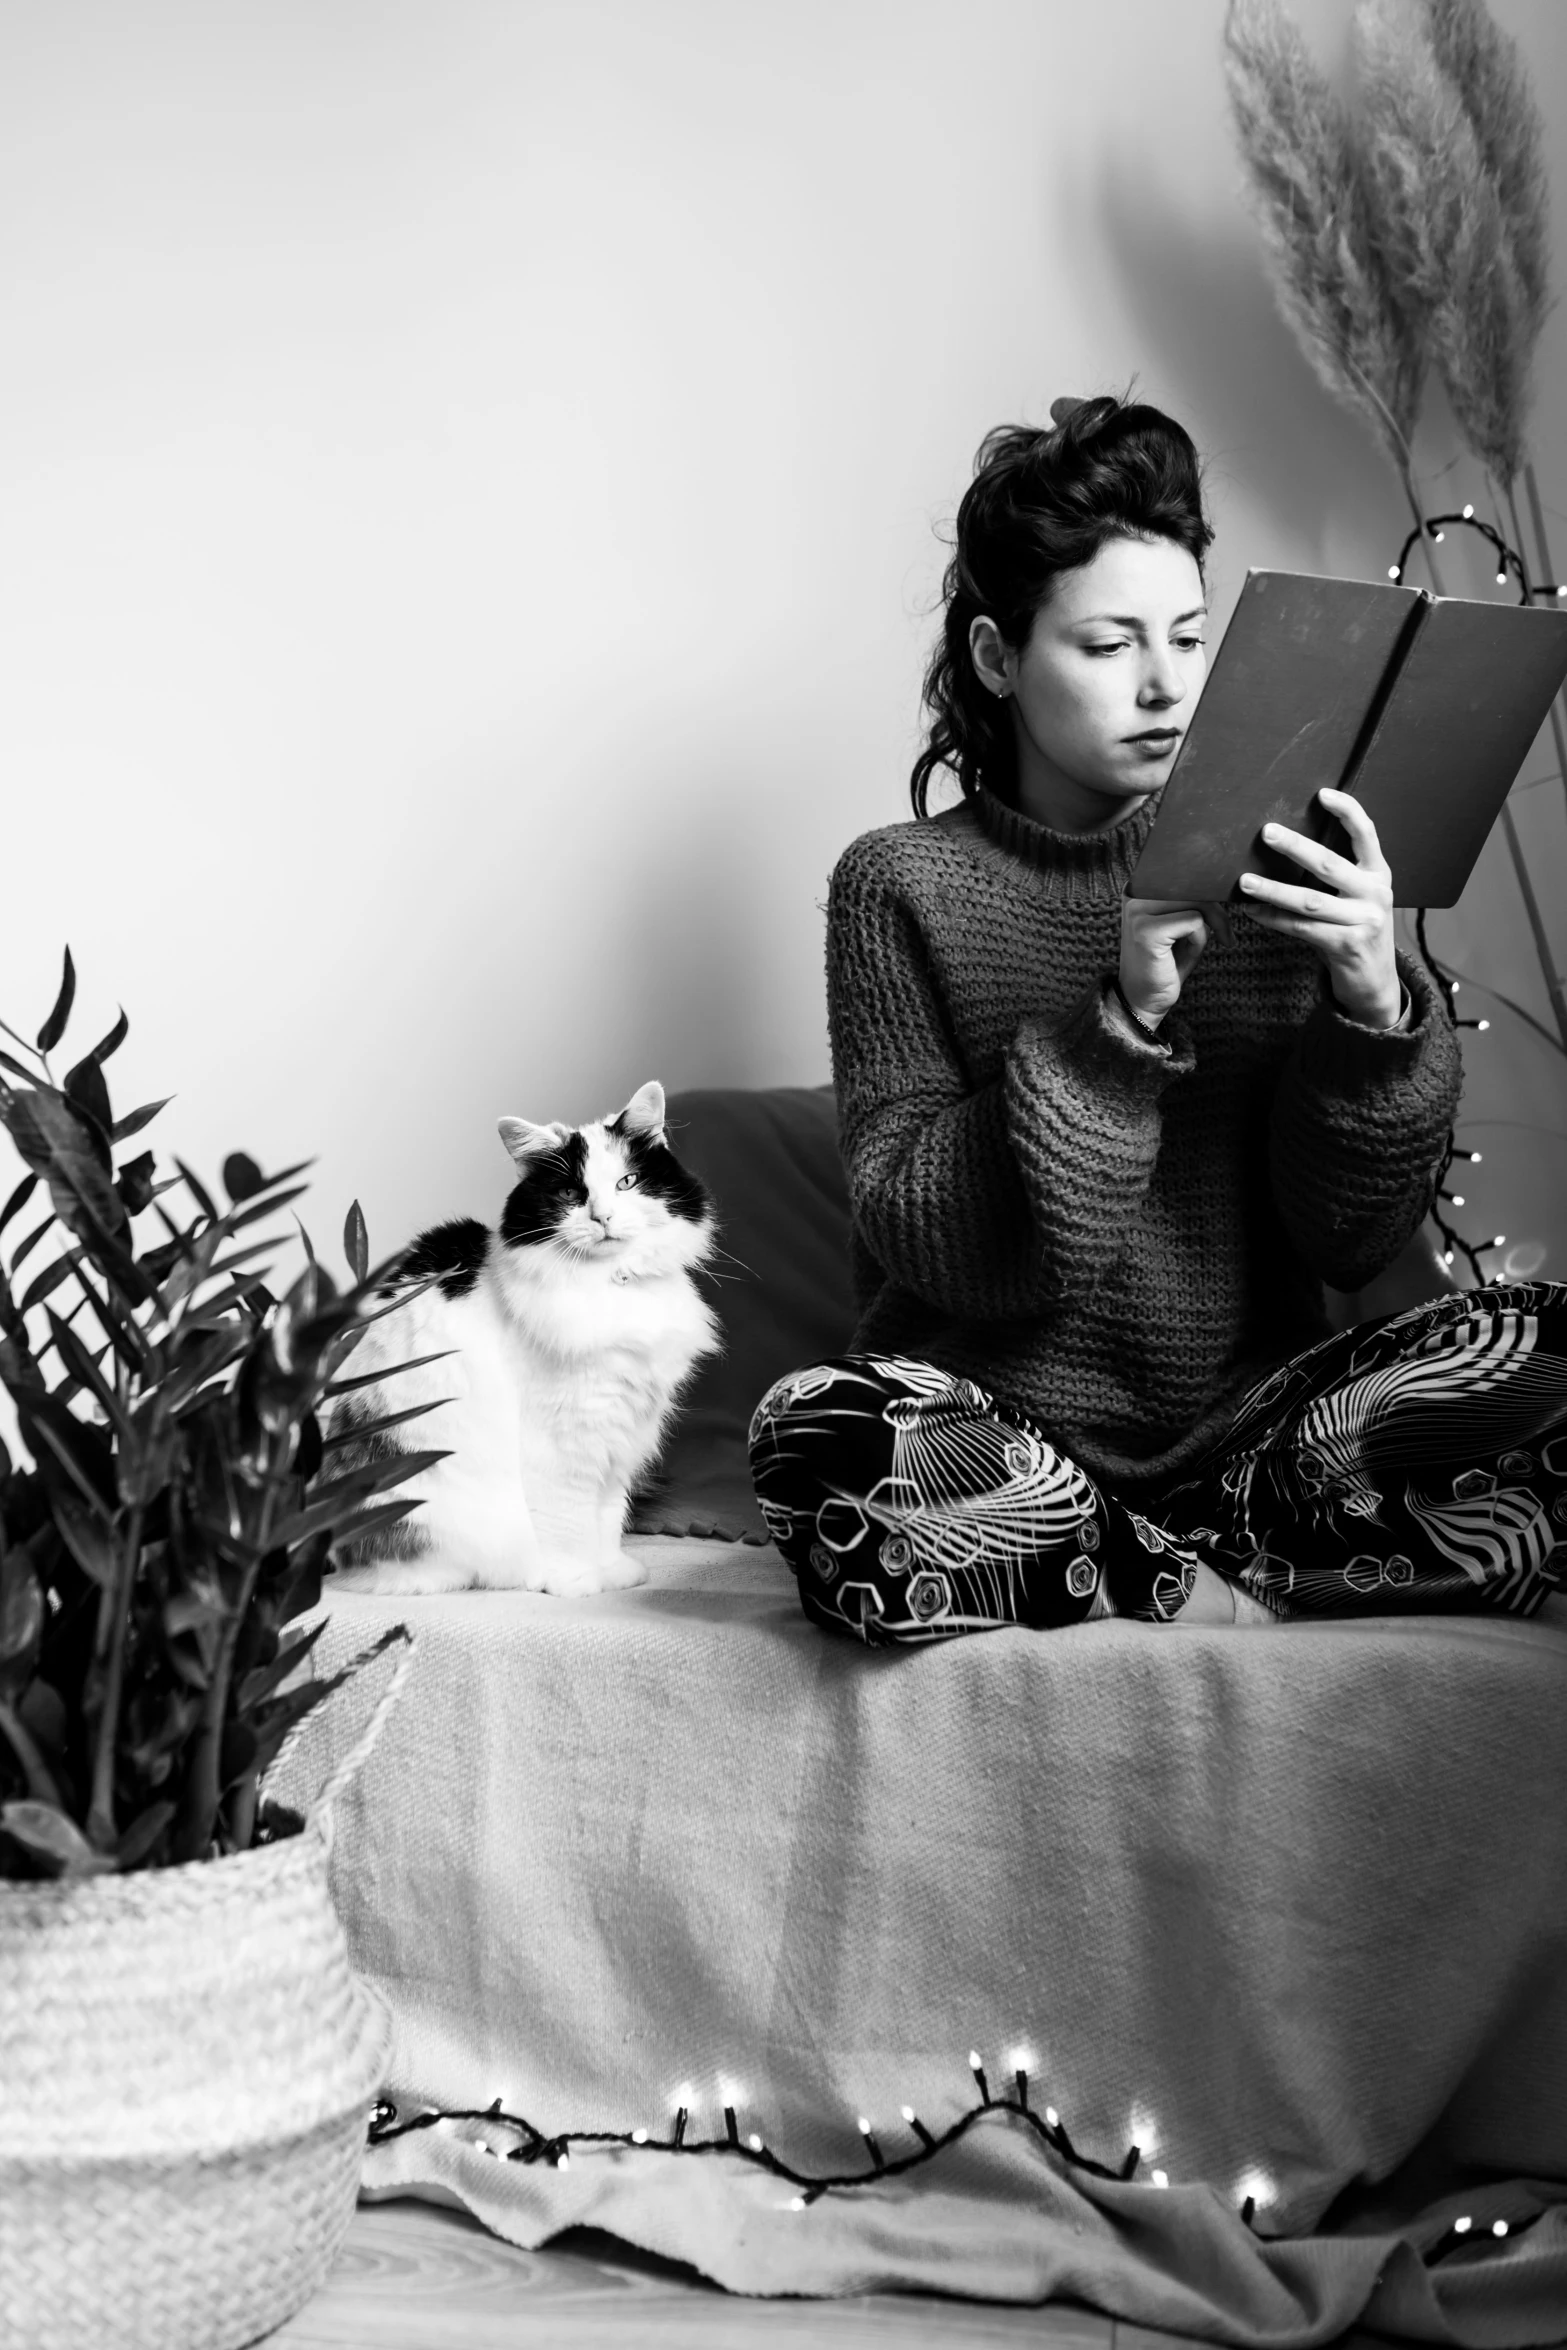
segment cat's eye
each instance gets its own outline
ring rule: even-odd
[[[639,1179],[635,1173],[627,1173],[618,1180],[616,1187],[618,1191],[626,1191],[637,1187]]]

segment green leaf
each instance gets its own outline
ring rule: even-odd
[[[64,1092],[95,1121],[107,1140],[113,1123],[109,1094],[102,1070],[95,1058],[89,1055],[69,1072],[65,1081]]]
[[[7,1052],[0,1050],[0,1065],[22,1080],[30,1086],[36,1083],[37,1073],[29,1069]]]
[[[230,1200],[238,1203],[250,1198],[263,1188],[264,1180],[261,1169],[249,1155],[243,1152],[234,1152],[223,1161],[222,1179]]]
[[[322,1617],[316,1624],[280,1649],[276,1658],[268,1665],[255,1668],[240,1681],[235,1700],[236,1711],[247,1715],[275,1690],[306,1657],[327,1628],[328,1618]]]
[[[82,1063],[77,1064],[78,1070],[88,1061],[101,1065],[117,1051],[128,1034],[128,1019],[122,1008],[113,1027],[91,1050]],[[66,1083],[69,1090],[70,1079],[68,1075]]]
[[[347,1425],[325,1439],[323,1450],[329,1452],[347,1445],[368,1441],[385,1432],[427,1414],[453,1398],[440,1398],[367,1422]]]
[[[369,1269],[369,1249],[367,1229],[359,1200],[355,1198],[352,1202],[345,1221],[343,1240],[345,1257],[357,1282],[364,1283]]]
[[[59,1406],[41,1384],[36,1387],[13,1386],[24,1434],[57,1507],[64,1490],[55,1471],[63,1470],[72,1488],[91,1510],[109,1522],[114,1514],[104,1486],[111,1476],[111,1457],[106,1432],[79,1420]]]
[[[118,1430],[124,1430],[126,1421],[118,1399],[100,1373],[95,1360],[74,1330],[49,1309],[47,1318],[56,1347],[63,1362],[74,1378],[91,1393],[110,1423]]]
[[[140,1154],[120,1168],[116,1181],[116,1188],[128,1214],[134,1216],[141,1213],[154,1197],[155,1177],[155,1160],[151,1151]]]
[[[19,1309],[24,1315],[30,1311],[72,1274],[74,1267],[69,1254],[51,1262],[36,1278],[20,1300]]]
[[[190,1193],[207,1218],[214,1223],[219,1222],[219,1213],[211,1196],[191,1169],[176,1154],[174,1162]]]
[[[13,1281],[21,1266],[34,1249],[56,1225],[58,1221],[52,1210],[42,1222],[28,1233],[19,1244],[11,1262],[11,1274]]]
[[[69,1878],[91,1876],[111,1871],[115,1863],[110,1858],[95,1851],[78,1828],[62,1811],[43,1803],[25,1799],[0,1805],[0,1826],[53,1876]]]
[[[0,1697],[13,1701],[20,1696],[33,1672],[46,1617],[44,1595],[28,1552],[12,1548],[0,1555]]]
[[[334,1530],[334,1552],[338,1545],[359,1542],[382,1527],[397,1523],[422,1506],[420,1499],[416,1497],[381,1504],[338,1527]]]
[[[36,1724],[30,1725],[21,1718],[22,1710],[0,1698],[0,1732],[8,1741],[21,1763],[30,1795],[37,1801],[57,1806],[62,1803],[60,1786],[45,1760],[35,1733]],[[48,1699],[63,1713],[57,1694],[45,1684],[34,1681],[27,1693],[27,1701],[40,1694],[46,1702],[32,1710],[49,1713]]]
[[[116,1144],[132,1137],[148,1125],[174,1097],[164,1097],[159,1100],[142,1106],[116,1121],[110,1131],[111,1140]]]
[[[62,981],[54,1007],[39,1032],[36,1041],[39,1052],[48,1053],[58,1043],[65,1030],[74,999],[76,979],[72,957],[68,945],[65,950]]]
[[[123,1872],[140,1866],[176,1814],[177,1804],[165,1799],[149,1805],[123,1833],[114,1847],[112,1856],[114,1868]]]
[[[235,1234],[249,1226],[264,1220],[306,1193],[308,1185],[298,1185],[275,1196],[257,1196],[253,1203],[225,1218],[225,1231],[230,1234]]]
[[[99,1519],[63,1491],[53,1496],[53,1512],[55,1524],[68,1549],[90,1579],[101,1589],[112,1592],[117,1588],[121,1567],[118,1546],[112,1534]]]
[[[193,1630],[228,1621],[232,1610],[215,1581],[204,1579],[192,1584],[166,1601],[162,1613],[164,1628],[171,1638]]]
[[[271,1533],[272,1546],[287,1550],[320,1532],[338,1529],[361,1505],[450,1456],[441,1449],[400,1454],[365,1464],[314,1488],[306,1506],[288,1518]]]
[[[332,1380],[323,1391],[324,1397],[330,1399],[351,1392],[380,1384],[405,1372],[447,1359],[460,1350],[449,1349],[416,1358],[411,1358],[385,1369],[351,1378]]]
[[[36,1172],[29,1172],[11,1193],[0,1211],[0,1232],[4,1229],[26,1205],[36,1188],[39,1179]]]

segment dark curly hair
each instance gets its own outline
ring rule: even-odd
[[[978,680],[969,646],[971,623],[988,614],[1008,646],[1021,650],[1059,575],[1089,563],[1112,537],[1167,538],[1187,549],[1200,568],[1213,535],[1204,510],[1197,452],[1185,430],[1155,407],[1106,397],[1054,403],[1051,427],[999,426],[986,435],[976,456],[974,478],[957,508],[953,555],[943,578],[943,631],[924,679],[923,704],[929,718],[927,742],[912,770],[910,787],[915,814],[924,817],[930,777],[943,766],[956,775],[965,799],[973,796],[982,782],[1004,800],[1011,797],[1016,761],[1010,711]]]

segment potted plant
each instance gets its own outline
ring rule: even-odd
[[[438,1455],[397,1455],[336,1476],[319,1414],[390,1270],[371,1271],[357,1202],[344,1235],[353,1279],[341,1290],[313,1256],[280,1298],[267,1287],[271,1221],[299,1195],[297,1166],[268,1177],[243,1153],[226,1160],[221,1208],[189,1168],[123,1150],[164,1104],[114,1116],[104,1066],[128,1033],[124,1017],[57,1082],[50,1062],[66,1031],[76,983],[68,951],[58,999],[31,1046],[7,1027],[0,1055],[0,1118],[24,1169],[0,1210],[0,1369],[27,1458],[0,1447],[0,2311],[29,2350],[82,2342],[221,2350],[277,2325],[321,2282],[347,2226],[389,2026],[381,2004],[353,1979],[327,1887],[331,1792],[307,1820],[266,1803],[261,1782],[287,1734],[345,1678],[300,1677],[319,1630],[294,1621],[316,1603],[335,1540],[416,1506],[390,1490]]]

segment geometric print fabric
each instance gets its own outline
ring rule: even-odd
[[[1492,1609],[1531,1616],[1561,1579],[1567,1547],[1567,1289],[1551,1283],[1516,1283],[1445,1295],[1407,1312],[1340,1333],[1280,1366],[1245,1397],[1224,1439],[1175,1485],[1134,1511],[1063,1453],[1022,1409],[926,1362],[874,1355],[840,1356],[780,1379],[757,1406],[749,1435],[752,1473],[763,1516],[814,1622],[872,1643],[930,1641],[1013,1623],[1046,1630],[1110,1615],[1165,1622],[1185,1603],[1200,1559],[1282,1618]]]

